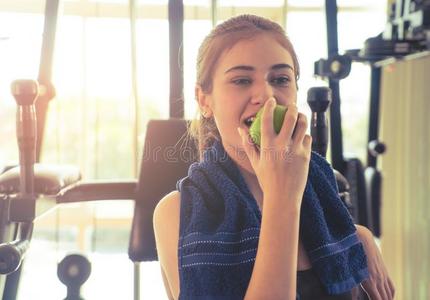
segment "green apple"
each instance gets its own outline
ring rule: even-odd
[[[262,107],[258,112],[255,119],[254,120],[249,129],[249,132],[252,140],[256,145],[260,146],[261,136],[261,121],[263,109]],[[280,131],[284,120],[285,114],[287,110],[287,107],[280,105],[276,105],[275,109],[274,110],[273,123],[275,131],[278,134]]]

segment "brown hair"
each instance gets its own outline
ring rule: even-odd
[[[208,93],[212,91],[213,76],[218,59],[224,52],[232,48],[239,40],[250,39],[261,33],[269,33],[292,55],[296,84],[299,77],[299,65],[297,56],[291,43],[282,27],[276,23],[268,19],[253,15],[240,15],[229,19],[215,27],[203,41],[199,49],[197,59],[197,74],[196,85],[200,86],[203,92]],[[206,118],[198,113],[199,117],[195,118],[191,123],[188,129],[188,135],[195,140],[199,155],[202,160],[203,152],[213,143],[214,139],[221,140],[221,138],[213,117]]]

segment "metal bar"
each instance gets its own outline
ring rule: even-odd
[[[330,107],[330,122],[331,152],[333,168],[337,170],[344,175],[344,165],[343,150],[342,129],[341,116],[340,105],[341,107],[339,81],[329,79],[329,86],[332,91],[332,103]],[[327,30],[327,36],[328,58],[338,54],[338,43],[337,20],[337,4],[336,0],[325,0],[325,7]]]
[[[10,223],[8,219],[9,211],[9,204],[10,200],[4,195],[0,195],[0,244],[14,239],[13,235],[12,237],[12,232],[16,224],[12,223]],[[2,275],[0,275],[0,299],[3,299],[3,295],[7,278],[6,276]]]
[[[19,261],[19,267],[14,272],[7,275],[5,285],[3,292],[3,300],[12,300],[16,299],[18,291],[21,273],[24,261],[24,256],[27,249],[29,245],[33,231],[33,223],[16,223],[16,230],[14,235],[14,239],[19,242],[20,246],[17,249],[20,254]]]
[[[140,262],[134,262],[134,269],[133,267],[134,279],[134,300],[140,300]]]
[[[380,90],[381,72],[381,68],[373,66],[371,68],[371,83],[369,116],[369,120],[368,143],[374,140],[378,140],[379,117],[380,101]],[[376,169],[377,163],[377,157],[371,155],[367,150],[367,166],[375,167]]]
[[[218,19],[218,15],[217,13],[218,11],[217,0],[212,0],[211,3],[211,13],[212,27],[215,27],[217,23]]]
[[[136,0],[129,0],[130,25],[131,57],[131,72],[132,86],[133,100],[134,122],[132,142],[133,142],[132,149],[133,147],[133,176],[137,178],[138,154],[138,146],[139,124],[139,99],[139,93],[137,75],[137,64],[136,29],[137,9],[137,5]]]
[[[285,31],[287,28],[287,15],[289,10],[288,5],[288,0],[284,0],[283,2],[282,13],[282,26],[284,29]]]
[[[404,1],[405,0],[396,0],[395,13],[395,19],[398,20],[402,18],[403,17]]]
[[[39,70],[38,81],[41,88],[41,92],[36,102],[37,130],[36,155],[36,162],[40,162],[41,149],[46,121],[46,116],[49,101],[55,96],[55,91],[51,81],[52,77],[52,71],[53,57],[55,42],[56,31],[59,8],[59,0],[46,0],[45,9],[45,16],[43,37],[40,61]]]
[[[183,0],[169,0],[168,5],[169,31],[169,45],[170,50],[169,54],[170,58],[170,98],[169,96],[170,109],[169,114],[170,118],[184,118],[184,112],[183,85],[184,84],[183,75],[183,33],[184,11]]]
[[[2,299],[5,300],[15,300],[17,297],[18,290],[21,272],[23,267],[23,262],[18,269],[14,272],[10,274],[6,277],[6,281]]]
[[[90,182],[80,183],[61,194],[56,197],[57,203],[65,203],[80,202],[102,200],[122,200],[120,199],[129,200],[127,199],[134,200],[136,196],[137,180],[131,180],[133,181],[115,182],[110,182],[106,181],[102,182]]]
[[[338,54],[338,42],[337,19],[337,1],[335,0],[326,0],[325,3],[326,22],[327,26],[327,39],[328,55],[330,58],[330,56]]]

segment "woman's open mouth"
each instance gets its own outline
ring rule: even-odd
[[[251,116],[244,120],[245,125],[249,128],[252,124],[255,119],[255,116]]]

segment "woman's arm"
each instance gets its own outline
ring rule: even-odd
[[[256,259],[248,288],[244,299],[296,299],[297,258],[298,254],[299,223],[300,209],[287,209],[285,203],[293,200],[277,196],[268,195],[264,197],[264,202],[260,235]]]
[[[263,193],[263,209],[258,248],[255,263],[248,288],[244,299],[296,299],[297,268],[300,212],[301,203],[308,175],[311,152],[311,144],[312,138],[306,134],[307,126],[307,120],[305,115],[298,113],[296,105],[289,105],[280,132],[276,135],[273,126],[273,114],[276,102],[274,97],[265,102],[261,123],[261,144],[258,152],[249,136],[240,128],[238,128],[242,138],[242,144],[254,170]]]
[[[165,272],[164,271],[162,266],[161,268],[161,272],[163,281],[167,295],[169,300],[174,300],[174,298],[171,292],[169,283],[166,276]]]
[[[358,236],[363,245],[367,257],[367,261],[370,277],[361,284],[370,297],[372,299],[381,300],[389,300],[394,299],[395,289],[393,284],[388,274],[387,270],[383,261],[381,253],[374,239],[372,232],[367,228],[360,225],[356,225]]]
[[[160,262],[163,279],[167,295],[171,299],[177,299],[179,296],[179,280],[178,259],[177,254],[179,235],[179,224],[180,202],[180,194],[178,191],[174,191],[163,198],[158,204],[154,211],[153,221],[156,244],[158,256]]]

